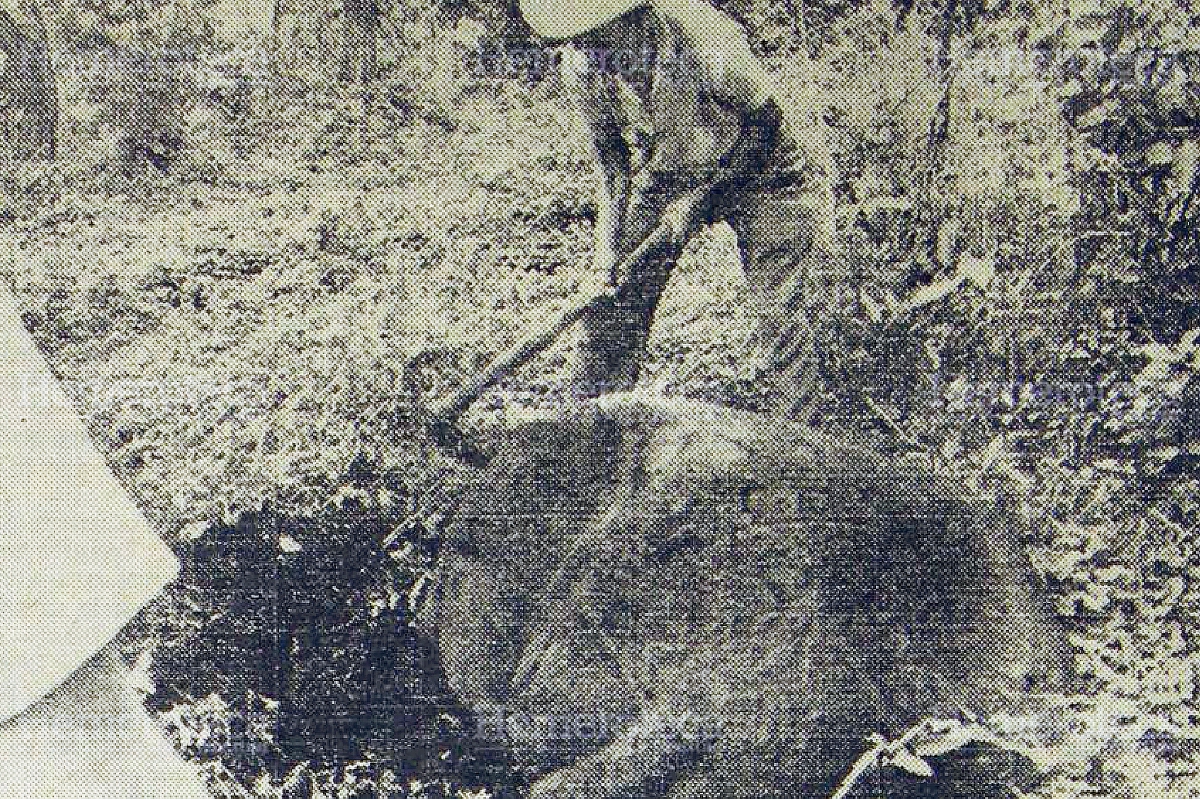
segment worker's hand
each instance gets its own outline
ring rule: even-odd
[[[605,240],[597,240],[592,260],[592,280],[614,288],[617,283],[617,275],[618,259],[611,243]]]
[[[697,225],[701,204],[709,192],[707,188],[700,188],[691,191],[671,202],[663,213],[661,223],[669,228],[671,233],[670,238],[671,243],[678,246],[683,245],[692,234]]]

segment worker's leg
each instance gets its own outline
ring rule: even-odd
[[[128,683],[128,672],[119,656],[111,649],[101,653],[75,673],[65,684],[21,715],[0,725],[0,796],[39,799],[208,799],[210,795],[196,772],[178,754],[144,708],[139,694]]]
[[[604,393],[629,390],[637,382],[648,339],[654,313],[678,252],[665,252],[648,261],[638,276],[621,288],[617,297],[583,320],[584,335],[576,359],[573,384],[581,396],[597,396]]]
[[[680,247],[671,245],[660,248],[624,275],[618,275],[619,289],[617,297],[585,318],[582,323],[584,334],[572,368],[572,389],[587,398],[608,392],[629,390],[637,381],[655,310],[680,252]],[[643,192],[635,195],[626,216],[626,224],[616,254],[618,263],[637,247],[660,224],[667,197],[658,193]]]
[[[820,390],[818,334],[824,322],[840,303],[836,300],[841,281],[838,274],[832,200],[830,193],[819,187],[790,186],[743,193],[726,215],[738,237],[748,282],[759,309],[763,360],[770,380],[776,381],[785,398],[783,412],[794,413],[810,405]]]

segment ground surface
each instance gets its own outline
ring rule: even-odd
[[[313,107],[307,97],[274,100],[271,114],[303,121],[290,129],[246,132],[241,152],[207,153],[214,160],[228,157],[217,180],[144,179],[120,194],[74,188],[47,211],[4,230],[5,272],[13,275],[31,326],[56,369],[78,395],[121,473],[157,515],[183,522],[210,519],[219,511],[257,506],[264,492],[305,474],[335,474],[359,451],[395,458],[410,416],[577,292],[588,278],[591,173],[570,113],[556,100],[516,91],[513,97],[470,96],[460,118],[471,121],[453,132],[431,124],[401,125],[379,110],[362,144],[353,102]],[[662,320],[650,373],[668,384],[685,364],[732,378],[748,327],[731,234],[725,229],[682,266]],[[556,364],[553,354],[532,369],[531,387]]]
[[[430,557],[410,545],[435,526],[439,497],[451,492],[459,466],[433,452],[420,434],[420,410],[514,338],[526,323],[567,300],[587,279],[591,171],[574,120],[550,89],[507,82],[478,86],[419,114],[383,97],[364,126],[354,96],[265,85],[248,112],[201,106],[189,122],[201,144],[169,175],[124,176],[102,168],[51,173],[35,185],[46,203],[17,209],[0,231],[0,271],[14,282],[30,326],[115,469],[190,566],[184,581],[146,630],[168,665],[155,707],[227,794],[260,796],[309,795],[307,766],[330,796],[419,795],[443,784],[485,785],[466,749],[410,756],[386,751],[387,729],[349,752],[295,752],[278,719],[302,689],[362,672],[366,661],[339,665],[317,646],[309,673],[264,677],[279,639],[247,641],[271,602],[277,615],[280,574],[297,596],[314,594],[313,574],[334,600],[316,611],[297,598],[286,629],[328,623],[346,635],[335,648],[369,659],[357,631],[387,632],[387,656],[404,663],[393,692],[426,697],[401,714],[410,732],[442,727],[447,742],[461,719],[443,697],[408,630],[404,609]],[[1073,625],[1088,688],[1065,707],[1077,747],[1045,755],[1059,761],[1036,796],[1198,796],[1194,620],[1194,484],[1175,483],[1165,515],[1162,496],[1133,495],[1127,464],[1114,460],[1047,472],[1027,468],[1024,499],[1041,511],[1036,553]],[[680,266],[657,326],[645,383],[654,388],[752,405],[749,317],[731,232],[721,227],[703,236]],[[553,386],[562,350],[541,360],[520,383],[481,402],[475,417],[484,420],[511,399]],[[1130,552],[1112,547],[1112,525],[1150,525]],[[208,682],[185,673],[199,661],[197,639],[218,676]],[[379,542],[397,530],[401,549],[385,557]],[[293,567],[280,555],[313,552],[314,562]],[[345,571],[352,558],[375,558],[383,566]],[[330,713],[352,692],[321,698]],[[316,713],[302,704],[291,720]]]

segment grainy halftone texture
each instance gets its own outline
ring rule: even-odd
[[[0,728],[0,796],[184,796],[200,790],[145,719],[144,705],[217,799],[598,799],[798,796],[804,799],[1193,799],[1200,794],[1200,237],[1200,17],[1174,0],[984,3],[955,0],[665,0],[586,3],[492,0],[16,0],[0,4],[0,271],[15,289],[11,350],[0,359],[0,714]]]
[[[179,566],[168,548],[151,529],[94,446],[81,420],[24,328],[8,288],[0,289],[0,480],[0,620],[0,721],[10,719],[47,694],[110,641],[175,575]]]

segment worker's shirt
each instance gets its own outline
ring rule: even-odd
[[[581,111],[594,136],[603,137],[619,132],[632,154],[630,168],[639,184],[664,184],[685,187],[699,186],[719,175],[721,165],[741,139],[748,119],[771,99],[770,79],[752,51],[742,28],[728,16],[709,5],[658,0],[651,8],[635,13],[575,42],[564,54],[563,69],[568,86],[574,89]]]

